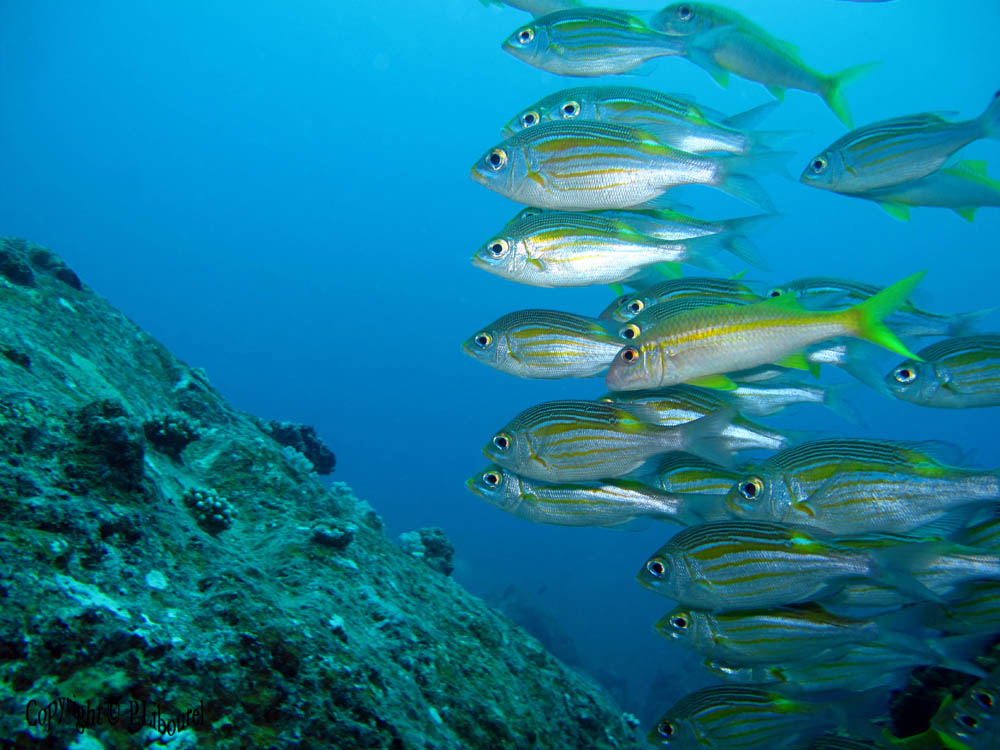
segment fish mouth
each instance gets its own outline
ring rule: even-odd
[[[468,490],[478,497],[483,497],[483,494],[480,489],[476,486],[475,481],[475,477],[470,477],[465,483]]]
[[[478,183],[483,185],[487,185],[487,180],[486,175],[479,171],[478,163],[472,167],[469,175],[472,180]]]

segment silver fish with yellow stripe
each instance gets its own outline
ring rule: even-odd
[[[617,403],[640,404],[650,409],[658,424],[669,426],[678,426],[733,407],[731,402],[715,392],[690,386],[679,385],[654,391],[637,391],[605,394],[601,399]],[[751,450],[780,450],[788,446],[792,441],[788,435],[754,422],[737,413],[720,436],[730,452]]]
[[[810,739],[840,725],[844,719],[839,706],[792,697],[767,687],[751,686],[713,686],[691,692],[673,705],[660,719],[648,735],[649,743],[674,750],[712,749],[725,750],[790,750],[800,747]]]
[[[547,96],[523,110],[506,125],[503,131],[505,137],[543,122],[577,119],[621,123],[641,127],[655,134],[666,144],[691,153],[721,152],[744,154],[781,145],[787,136],[783,133],[756,133],[745,131],[746,126],[776,106],[773,102],[729,119],[716,112],[701,107],[690,99],[645,88],[625,86],[581,86],[561,90]]]
[[[876,285],[858,281],[826,277],[810,277],[793,281],[770,289],[766,295],[771,298],[787,294],[794,294],[807,309],[844,309],[864,301],[879,293],[883,288]],[[958,336],[970,332],[975,321],[994,311],[994,308],[953,315],[935,313],[918,307],[908,300],[885,321],[901,336]]]
[[[604,322],[593,318],[553,310],[529,309],[507,314],[480,329],[463,343],[463,352],[499,371],[525,378],[574,378],[591,377],[604,372],[620,348],[620,341]]]
[[[652,19],[651,26],[686,40],[685,54],[690,60],[704,69],[722,86],[728,86],[729,72],[765,85],[777,99],[783,100],[786,89],[793,88],[818,94],[845,125],[852,127],[851,115],[842,90],[846,85],[871,69],[873,65],[862,65],[829,75],[813,69],[804,62],[797,48],[787,41],[776,37],[734,10],[710,3],[684,1],[667,6]]]
[[[718,612],[745,609],[760,609],[823,599],[836,593],[848,583],[860,579],[898,588],[915,600],[934,599],[933,595],[914,579],[913,573],[933,555],[932,543],[914,543],[912,539],[892,539],[891,543],[845,544],[849,540],[820,537],[804,530],[773,523],[742,521],[719,521],[689,528],[680,532],[648,559],[637,577],[641,584],[687,607]]]
[[[725,496],[734,483],[741,475],[739,471],[728,468],[688,453],[676,452],[660,457],[650,475],[643,480],[667,492],[686,493],[701,495]]]
[[[639,277],[645,269],[663,263],[687,263],[715,268],[721,265],[710,256],[720,248],[712,236],[679,242],[669,242],[636,232],[628,225],[591,214],[559,211],[526,217],[506,226],[483,245],[472,258],[473,265],[489,272],[517,282],[540,287],[566,287],[619,283]]]
[[[729,304],[747,304],[760,301],[764,299],[748,286],[735,279],[722,279],[710,277],[687,277],[683,278],[666,280],[641,290],[627,293],[618,297],[598,316],[602,319],[626,322],[647,310],[660,303],[682,299],[696,299],[701,300],[707,297],[713,298],[716,305]]]
[[[716,306],[723,304],[716,296],[709,296],[701,297],[692,296],[663,301],[649,307],[616,330],[619,337],[625,340],[637,339],[644,333],[652,330],[680,313]],[[756,300],[738,300],[725,303],[734,305],[751,304]]]
[[[867,339],[887,349],[915,357],[882,321],[909,297],[924,275],[920,272],[898,282],[857,306],[841,311],[807,311],[791,296],[782,296],[756,304],[699,308],[676,315],[645,332],[622,350],[606,374],[606,383],[611,390],[636,390],[654,388],[686,382],[731,390],[736,384],[724,374],[770,363],[810,369],[801,350],[814,344],[845,336]]]
[[[996,471],[982,471],[950,466],[937,458],[942,449],[939,444],[865,439],[835,438],[808,442],[779,452],[740,479],[729,492],[728,501],[735,516],[749,520],[773,521],[822,530],[840,536],[873,532],[906,532],[937,521],[947,514],[977,505],[988,506],[1000,500],[1000,477]]]
[[[925,593],[916,588],[911,591],[904,591],[882,581],[850,582],[823,602],[824,606],[831,611],[849,616],[869,615],[889,611],[912,602],[928,599],[950,604],[960,600],[966,594],[966,585],[975,582],[1000,580],[1000,552],[944,541],[914,543],[912,536],[880,535],[861,538],[841,538],[840,542],[846,547],[878,553],[880,549],[891,553],[902,545],[910,548],[910,561],[913,566],[912,577]]]
[[[718,497],[699,497],[694,495],[665,492],[635,481],[615,479],[586,483],[546,483],[519,476],[496,465],[492,465],[467,480],[467,487],[475,494],[499,509],[529,521],[567,526],[620,527],[644,518],[684,525],[701,523],[712,518],[721,501]]]
[[[735,682],[769,685],[790,694],[824,693],[831,695],[841,693],[863,693],[878,689],[884,692],[902,687],[913,669],[920,666],[941,666],[981,677],[985,673],[967,660],[983,651],[984,643],[982,639],[959,636],[939,639],[935,649],[930,648],[915,652],[882,642],[857,643],[842,650],[823,654],[815,659],[784,664],[735,667],[724,664],[714,664],[710,668],[718,674]]]
[[[504,51],[533,66],[560,75],[586,77],[626,73],[653,59],[683,53],[684,42],[652,29],[639,18],[622,11],[594,8],[580,8],[558,11],[539,17],[517,28],[502,45]]]
[[[839,139],[810,161],[802,173],[801,182],[811,186],[845,194],[858,195],[923,178],[940,169],[955,152],[979,138],[1000,138],[1000,91],[980,117],[968,121],[952,122],[935,113],[922,113],[884,120],[854,130]]]
[[[956,338],[932,344],[918,353],[918,360],[907,360],[893,369],[884,379],[889,389],[898,399],[924,406],[955,409],[1000,406],[1000,335],[980,335]]]
[[[725,462],[727,457],[720,435],[729,423],[732,412],[722,412],[676,427],[666,427],[656,424],[654,416],[644,407],[637,405],[622,405],[596,401],[564,400],[546,402],[526,409],[498,431],[484,448],[484,454],[503,468],[531,478],[555,482],[572,482],[617,477],[630,473],[654,456],[673,451],[686,451]]]
[[[905,221],[909,219],[911,207],[938,207],[951,209],[968,222],[973,222],[978,209],[985,206],[1000,207],[1000,180],[993,179],[988,175],[986,162],[979,160],[963,160],[952,166],[947,166],[921,179],[871,191],[859,196],[875,202],[893,217]]]
[[[673,187],[698,184],[716,187],[770,212],[774,205],[751,174],[766,169],[782,168],[786,154],[780,152],[749,156],[721,155],[715,156],[691,154],[666,145],[649,132],[632,126],[588,121],[546,122],[520,132],[490,149],[474,164],[470,175],[473,180],[513,200],[535,207],[579,211],[633,208],[654,200]]]

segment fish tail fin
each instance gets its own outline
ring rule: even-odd
[[[770,113],[780,105],[780,103],[772,101],[737,114],[723,120],[722,123],[728,127],[739,130],[751,130],[765,116]]]
[[[908,358],[923,361],[908,349],[895,333],[884,324],[884,319],[906,302],[925,275],[927,271],[920,271],[893,284],[872,297],[842,313],[854,318],[854,335],[872,342]]]
[[[763,259],[755,243],[747,236],[747,232],[752,231],[775,219],[777,214],[763,214],[759,215],[730,220],[723,222],[726,229],[719,233],[724,248],[728,251],[748,264],[762,270],[770,270],[769,266]]]
[[[960,337],[970,335],[976,333],[976,326],[981,319],[996,312],[1000,307],[995,306],[988,308],[954,315],[950,317],[946,333],[944,334],[950,337]]]
[[[826,80],[826,85],[821,95],[828,106],[846,127],[853,128],[853,121],[844,92],[844,88],[880,65],[880,61],[852,67],[830,76]]]
[[[863,419],[861,414],[850,398],[846,397],[847,392],[854,388],[854,383],[841,383],[825,387],[822,404],[829,409],[846,420],[854,424],[863,424]]]
[[[873,565],[872,576],[881,583],[895,588],[919,602],[928,601],[939,603],[943,601],[939,595],[920,582],[915,576],[915,572],[928,569],[933,565],[935,557],[941,553],[942,542],[918,542],[868,550]]]
[[[719,180],[715,183],[718,188],[766,211],[774,212],[774,203],[754,177],[754,175],[769,171],[776,171],[787,174],[786,163],[793,153],[789,152],[767,152],[765,153],[743,156],[720,157],[719,161],[720,169]]]
[[[883,376],[872,353],[868,351],[868,346],[862,342],[853,339],[849,339],[844,342],[845,350],[844,360],[838,366],[857,380],[879,393],[888,397],[892,397],[892,393],[887,387],[884,381]]]
[[[984,138],[1000,139],[1000,91],[997,91],[984,113],[980,116],[979,120]]]
[[[750,133],[750,151],[758,153],[787,150],[803,135],[802,131],[790,130],[776,130],[774,131],[754,131]]]
[[[726,264],[714,256],[722,250],[727,251],[746,262],[760,268],[762,263],[754,251],[754,247],[746,248],[739,243],[738,239],[727,232],[720,232],[713,235],[708,235],[684,240],[683,244],[687,246],[687,254],[686,263],[719,273],[732,274],[731,269],[727,269]]]
[[[926,642],[929,649],[938,659],[936,665],[979,677],[985,677],[987,672],[970,661],[986,653],[995,635],[976,635],[958,635],[940,638],[929,638]]]
[[[676,449],[694,454],[716,464],[728,467],[733,465],[732,452],[723,434],[737,414],[735,408],[729,407],[671,429],[680,431],[682,445]]]

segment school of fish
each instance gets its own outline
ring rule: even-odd
[[[880,748],[1000,748],[1000,670],[982,658],[1000,627],[1000,470],[969,467],[953,447],[935,442],[806,435],[770,427],[758,421],[795,405],[816,404],[852,419],[848,386],[817,380],[824,364],[839,368],[867,387],[913,405],[952,410],[1000,406],[1000,335],[976,330],[996,308],[956,312],[927,311],[912,301],[926,271],[911,268],[889,286],[819,275],[768,287],[732,274],[729,261],[765,265],[751,235],[777,217],[759,176],[782,171],[793,154],[784,150],[796,133],[757,127],[780,106],[776,100],[735,115],[708,109],[689,96],[612,83],[562,88],[515,113],[471,169],[472,180],[526,206],[475,250],[473,265],[506,279],[538,287],[610,285],[617,295],[602,311],[516,310],[478,328],[461,345],[467,355],[516,378],[603,378],[607,392],[590,400],[555,400],[529,406],[496,429],[482,449],[490,463],[467,480],[468,489],[493,506],[530,521],[571,526],[628,527],[660,522],[676,526],[639,567],[638,582],[676,604],[655,626],[664,637],[699,655],[720,684],[679,697],[648,732],[649,743],[666,748],[765,750]],[[532,15],[501,44],[504,52],[552,74],[585,78],[628,73],[667,57],[685,57],[725,87],[731,74],[760,83],[780,102],[789,88],[817,94],[847,129],[854,127],[844,88],[875,66],[862,63],[828,74],[808,66],[798,49],[727,7],[703,2],[676,2],[647,14],[585,6],[577,0],[503,0]],[[906,115],[854,128],[809,160],[800,183],[876,202],[899,219],[918,206],[950,208],[970,221],[981,206],[1000,206],[1000,185],[979,161],[958,161],[955,155],[972,141],[1000,138],[1000,92],[976,118],[957,121],[932,112]],[[955,669],[978,681],[963,695],[946,697],[924,732],[903,739],[884,727],[890,691],[903,687],[915,667]],[[698,184],[727,193],[764,213],[713,222],[685,215],[667,200],[672,187]],[[877,366],[880,350],[900,357],[888,374]],[[745,459],[745,451],[767,451],[770,457]]]

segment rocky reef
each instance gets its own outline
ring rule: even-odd
[[[22,240],[0,240],[0,480],[2,519],[0,586],[0,746],[81,749],[152,747],[245,748],[635,748],[634,727],[597,687],[554,659],[537,641],[450,580],[452,547],[440,529],[425,529],[405,537],[405,550],[384,536],[380,516],[341,482],[323,486],[317,474],[333,470],[334,457],[309,427],[261,421],[229,407],[200,370],[186,366],[91,290],[52,252]]]

